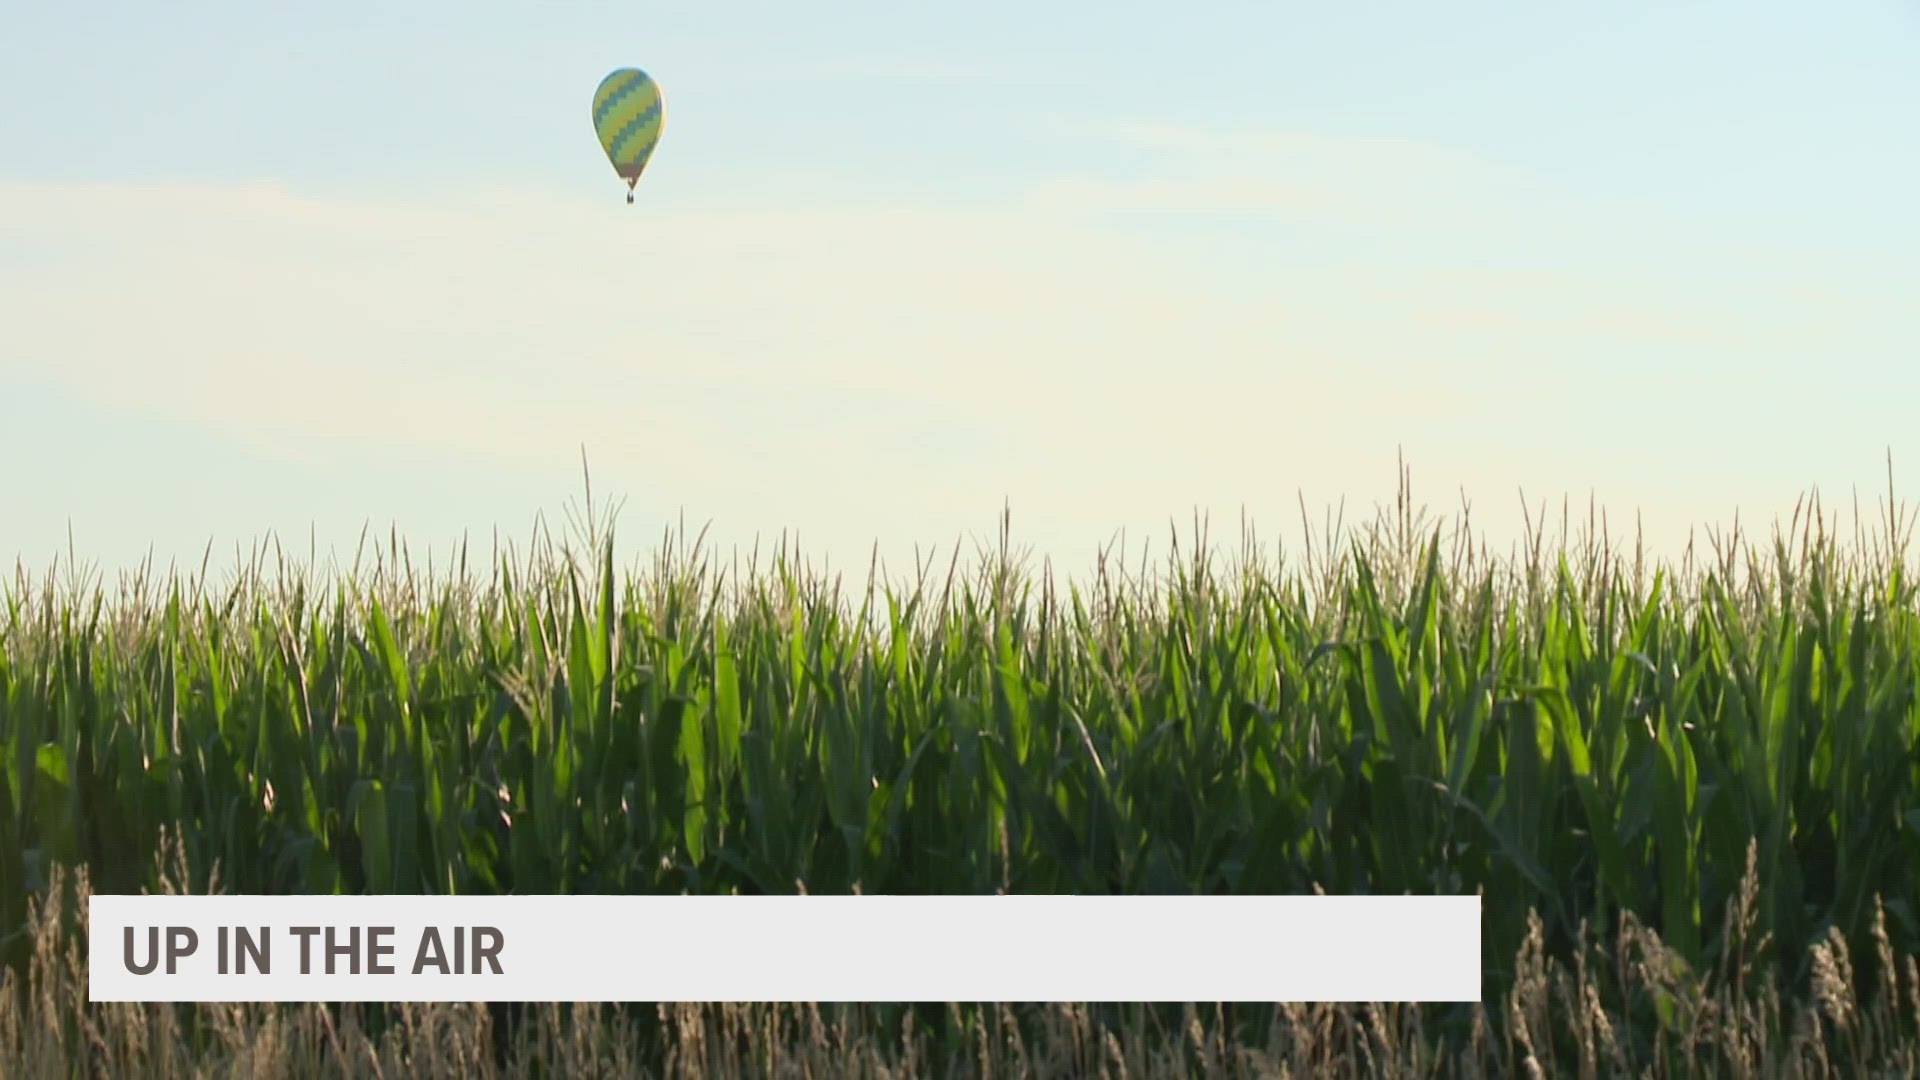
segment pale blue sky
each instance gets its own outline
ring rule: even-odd
[[[841,562],[990,531],[1009,500],[1017,536],[1071,561],[1123,528],[1153,530],[1202,506],[1228,531],[1244,506],[1269,534],[1294,529],[1297,496],[1362,508],[1392,496],[1396,448],[1405,447],[1419,494],[1444,509],[1465,485],[1491,532],[1518,518],[1517,490],[1643,511],[1658,541],[1733,513],[1768,518],[1816,483],[1832,498],[1882,487],[1884,458],[1920,463],[1920,127],[1920,3],[1682,4],[962,4],[117,4],[23,7],[0,42],[0,450],[9,466],[0,548],[39,563],[67,542],[113,564],[261,536],[349,542],[369,520],[435,546],[498,525],[517,533],[576,491],[580,444],[642,539],[683,512],[728,542],[795,528]],[[666,134],[632,209],[593,140],[586,105],[601,74],[630,63],[653,72],[667,96]]]

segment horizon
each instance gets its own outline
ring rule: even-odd
[[[784,569],[800,581],[914,592],[931,580],[968,580],[1010,565],[1021,580],[1057,588],[1088,588],[1096,582],[1166,584],[1204,564],[1211,573],[1249,569],[1267,580],[1326,579],[1330,560],[1344,574],[1359,553],[1405,571],[1431,546],[1445,571],[1527,575],[1569,557],[1610,579],[1630,571],[1632,590],[1642,590],[1656,573],[1679,589],[1698,587],[1704,574],[1728,584],[1774,581],[1783,558],[1801,566],[1810,554],[1826,553],[1875,575],[1915,569],[1910,550],[1920,510],[1889,489],[1867,506],[1856,493],[1843,512],[1814,490],[1803,495],[1787,520],[1695,526],[1678,552],[1650,549],[1641,530],[1615,530],[1604,509],[1589,500],[1583,515],[1564,497],[1556,516],[1545,501],[1522,511],[1523,531],[1501,550],[1474,523],[1470,505],[1447,512],[1414,500],[1405,463],[1398,495],[1391,505],[1375,503],[1371,516],[1331,506],[1317,522],[1302,510],[1295,533],[1266,533],[1242,519],[1234,540],[1222,540],[1211,521],[1198,515],[1138,540],[1117,534],[1077,563],[1034,551],[1011,532],[1011,511],[1003,511],[997,535],[959,537],[949,546],[914,547],[905,572],[874,543],[865,557],[836,567],[830,554],[820,563],[798,535],[761,536],[723,550],[706,538],[710,526],[679,520],[663,525],[656,540],[636,544],[618,522],[625,500],[594,494],[587,475],[582,499],[570,499],[556,516],[541,510],[527,528],[460,537],[441,550],[420,550],[396,528],[363,527],[351,549],[319,549],[314,532],[305,551],[271,534],[217,555],[210,541],[197,560],[156,562],[151,554],[130,564],[105,566],[70,549],[33,568],[20,557],[0,594],[17,599],[80,588],[107,592],[108,577],[141,595],[156,583],[196,588],[320,582],[361,587],[383,581],[431,588],[461,582],[497,587],[503,567],[517,575],[570,565],[597,575],[600,559],[611,556],[617,578],[629,584],[661,570],[697,567],[736,588],[757,588]]]

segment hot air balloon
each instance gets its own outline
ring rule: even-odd
[[[628,182],[627,203],[634,203],[633,190],[648,163],[661,134],[664,117],[664,103],[658,86],[648,74],[636,68],[621,68],[610,73],[600,83],[594,97],[593,116],[597,136],[618,176]]]

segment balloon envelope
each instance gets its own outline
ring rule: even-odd
[[[601,81],[594,97],[593,118],[599,140],[617,174],[631,186],[640,178],[660,137],[664,118],[663,100],[657,85],[651,77],[637,68],[622,68],[612,72]]]

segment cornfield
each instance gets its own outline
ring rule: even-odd
[[[576,536],[420,568],[396,537],[343,569],[262,548],[231,574],[141,572],[108,584],[73,565],[13,579],[0,614],[0,906],[15,976],[34,966],[36,909],[65,870],[83,868],[94,891],[159,889],[163,836],[178,837],[177,888],[242,892],[1474,893],[1484,897],[1487,1009],[1426,1009],[1428,1035],[1459,1048],[1485,1023],[1510,1045],[1526,1023],[1503,1004],[1529,985],[1529,949],[1598,966],[1581,977],[1622,1041],[1650,1045],[1681,1022],[1681,994],[1630,992],[1625,959],[1583,943],[1639,926],[1681,978],[1759,966],[1791,995],[1814,1000],[1836,947],[1864,960],[1864,984],[1901,987],[1896,957],[1920,952],[1920,622],[1900,514],[1843,544],[1816,502],[1758,548],[1734,538],[1665,562],[1613,544],[1601,527],[1548,539],[1544,524],[1506,555],[1415,511],[1407,491],[1368,528],[1307,530],[1297,556],[1247,535],[1229,557],[1197,527],[1156,564],[1105,558],[1080,582],[1032,567],[1005,541],[976,560],[856,583],[810,570],[794,550],[725,559],[670,532],[649,562],[622,570],[608,521],[589,513]]]

